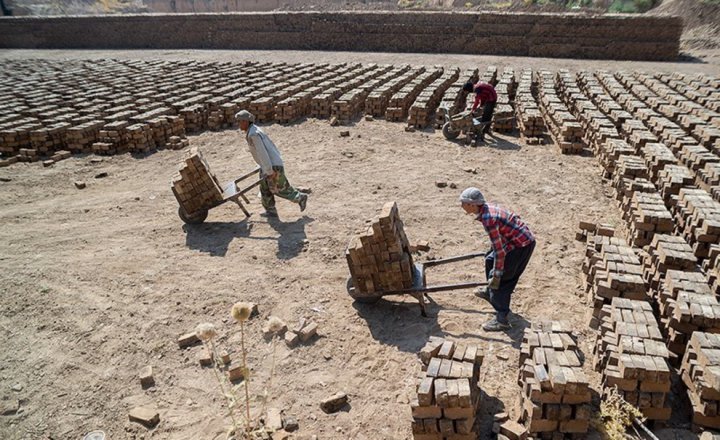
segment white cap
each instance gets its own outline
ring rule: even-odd
[[[484,197],[480,190],[474,187],[469,187],[462,192],[459,199],[461,203],[464,203],[474,205],[484,205],[486,202]]]
[[[242,110],[235,115],[236,120],[243,120],[251,122],[254,122],[255,118],[253,114],[246,110]]]

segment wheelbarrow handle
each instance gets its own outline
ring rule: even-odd
[[[256,169],[240,177],[234,181],[236,184],[245,179],[255,174],[260,172],[260,167],[257,167]]]

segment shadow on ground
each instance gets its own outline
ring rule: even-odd
[[[284,222],[279,219],[268,219],[268,223],[279,235],[278,237],[270,236],[255,236],[251,235],[254,223],[250,223],[247,219],[237,222],[208,222],[198,225],[184,225],[183,228],[186,233],[186,247],[206,253],[212,256],[226,256],[229,245],[234,239],[239,238],[258,240],[275,240],[279,244],[275,255],[282,260],[288,260],[297,256],[305,249],[306,239],[305,226],[315,220],[306,216],[291,222]]]
[[[440,308],[437,304],[431,301],[427,304],[427,317],[422,317],[419,304],[415,301],[398,301],[398,297],[386,297],[390,299],[384,298],[373,304],[366,304],[355,301],[353,305],[361,318],[365,319],[374,339],[381,343],[393,346],[404,352],[418,353],[428,340],[430,335],[443,337],[445,334],[440,327],[437,320],[438,312]]]

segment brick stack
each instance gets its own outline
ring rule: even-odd
[[[152,130],[149,124],[143,124],[140,123],[131,125],[126,128],[128,136],[128,150],[134,153],[145,153],[155,148],[155,143],[152,134]]]
[[[710,245],[720,242],[720,202],[715,201],[707,192],[700,189],[693,189],[683,188],[679,192],[674,214],[678,229],[682,232],[685,239],[692,247],[696,258],[706,258],[709,254]]]
[[[356,293],[361,295],[385,291],[406,289],[413,287],[413,263],[408,241],[403,228],[403,223],[399,216],[397,204],[393,202],[388,202],[383,207],[379,217],[375,218],[365,233],[357,236],[352,239],[346,252],[346,256]]]
[[[595,370],[602,373],[603,395],[615,387],[626,401],[639,409],[649,421],[666,421],[670,418],[671,410],[667,397],[671,387],[670,368],[668,364],[669,354],[654,316],[651,305],[645,301],[637,301],[616,297],[611,304],[603,307],[601,317],[602,323],[594,350]]]
[[[657,299],[659,304],[660,321],[664,328],[667,348],[676,356],[677,361],[683,358],[689,339],[693,332],[700,331],[715,333],[720,332],[720,304],[708,285],[706,276],[699,272],[688,272],[669,270],[666,275]]]
[[[625,141],[621,139],[609,139],[600,145],[599,149],[596,152],[599,161],[604,170],[603,176],[609,178],[613,176],[618,159],[622,156],[631,156],[635,153],[634,149]]]
[[[67,129],[66,135],[67,149],[74,153],[87,153],[92,151],[92,145],[97,139],[99,132],[104,124],[102,121],[97,121],[93,120]]]
[[[459,78],[459,69],[451,69],[435,80],[424,90],[419,93],[409,110],[408,125],[417,128],[425,128],[430,124],[432,114],[439,103],[445,91],[452,83]]]
[[[385,115],[389,102],[390,98],[414,78],[425,72],[425,67],[412,69],[380,86],[376,89],[370,92],[367,97],[364,104],[365,114],[380,117]]]
[[[628,246],[624,240],[614,237],[609,237],[596,234],[588,239],[586,258],[583,265],[583,271],[586,276],[586,291],[593,307],[589,321],[591,328],[598,328],[603,307],[608,304],[616,297],[639,300],[647,300],[646,286],[643,277],[643,268],[639,259],[635,254],[632,248]]]
[[[414,440],[476,440],[478,435],[474,425],[480,397],[480,390],[478,386],[479,374],[483,359],[483,350],[475,345],[466,345],[435,337],[431,338],[419,355],[424,364],[424,371],[411,402],[412,424],[412,431]]]
[[[210,172],[210,168],[197,147],[193,147],[189,151],[178,173],[173,177],[172,184],[172,189],[175,196],[185,213],[191,216],[196,212],[208,209],[223,200],[222,189],[219,185],[214,175]]]
[[[462,72],[459,77],[445,92],[441,100],[436,113],[434,128],[439,129],[444,125],[446,114],[452,115],[465,110],[467,100],[472,94],[464,91],[463,86],[468,82],[476,83],[479,78],[478,73],[478,69],[467,69]]]
[[[555,90],[554,77],[550,72],[544,71],[539,72],[540,83],[539,92],[541,111],[544,117],[546,125],[554,142],[563,154],[577,154],[581,153],[584,147],[582,126],[557,95]]]
[[[634,191],[627,207],[626,215],[629,222],[629,242],[632,246],[639,247],[643,247],[650,244],[656,234],[671,234],[674,228],[673,217],[666,207],[660,194],[655,191],[649,192]]]
[[[655,191],[655,187],[648,179],[648,170],[641,157],[629,155],[624,155],[619,157],[615,165],[613,180],[613,184],[616,199],[620,202],[621,207],[629,204],[635,191],[651,192]],[[626,208],[623,212],[627,212]]]
[[[540,439],[574,439],[585,438],[589,429],[591,410],[591,394],[588,381],[582,369],[582,360],[570,326],[565,323],[552,321],[532,324],[531,328],[525,330],[521,347],[519,381],[522,390],[520,400],[522,414],[520,419],[532,437]]]
[[[695,188],[695,178],[688,168],[682,165],[666,165],[658,174],[656,184],[667,207],[673,207],[682,188]]]
[[[694,332],[688,343],[686,351],[682,361],[680,373],[683,381],[687,388],[687,393],[693,409],[692,420],[694,425],[704,431],[707,428],[720,429],[720,335],[700,332]]]
[[[545,123],[533,93],[533,79],[531,70],[525,69],[521,74],[515,98],[515,108],[517,116],[517,122],[520,133],[528,144],[542,144],[545,133]]]
[[[330,117],[332,104],[342,93],[341,89],[334,87],[313,97],[310,102],[310,116],[317,118],[326,118]]]
[[[651,296],[656,297],[666,273],[669,270],[694,271],[696,267],[696,259],[690,246],[681,237],[670,235],[664,235],[658,234],[653,238],[643,262],[644,269],[643,273],[643,277],[650,289]]]
[[[209,114],[207,107],[201,104],[196,104],[191,106],[180,109],[179,114],[184,120],[185,127],[188,133],[195,133],[200,131],[207,127],[207,123]]]
[[[712,292],[720,297],[720,245],[711,245],[709,251],[708,257],[703,261],[702,266],[703,271],[707,274],[708,279],[708,283],[711,287]]]
[[[46,155],[55,151],[60,150],[64,147],[65,142],[64,140],[66,131],[71,125],[65,122],[59,122],[45,127],[30,131],[30,146],[35,149],[42,155]]]
[[[505,68],[501,74],[495,88],[498,98],[494,113],[492,128],[494,132],[503,133],[512,133],[514,126],[513,121],[515,113],[514,109],[511,104],[516,92],[517,84],[515,79],[514,70],[511,68]]]
[[[442,69],[435,69],[423,73],[419,75],[403,87],[390,98],[385,114],[385,120],[399,122],[407,119],[408,110],[420,92],[428,85],[442,75]]]

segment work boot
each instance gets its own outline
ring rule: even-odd
[[[482,326],[483,330],[490,332],[494,332],[503,331],[510,329],[511,327],[508,323],[504,323],[497,320],[497,318],[493,318],[492,320],[486,323]]]
[[[301,213],[302,212],[306,209],[307,199],[308,201],[308,195],[304,193],[301,193],[299,197],[298,202],[300,209]]]
[[[277,211],[274,209],[269,209],[259,215],[266,218],[275,218],[273,219],[279,218]]]
[[[478,287],[474,292],[475,296],[488,302],[489,304],[491,301],[489,289],[488,287]]]

